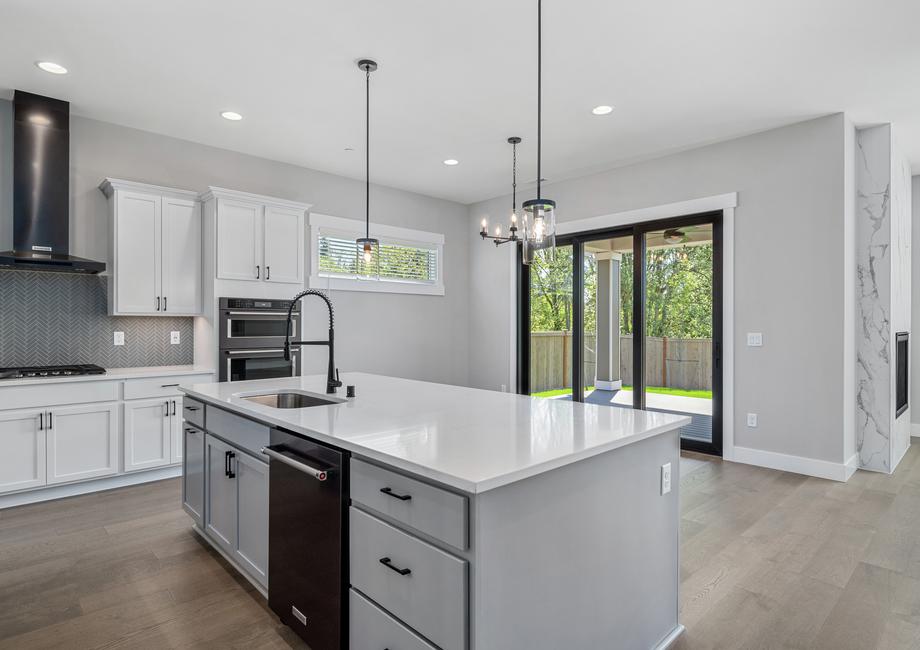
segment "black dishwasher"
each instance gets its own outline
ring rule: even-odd
[[[347,522],[348,456],[346,452],[276,429],[271,429],[270,446],[262,450],[270,459],[269,496],[269,607],[314,650],[336,650],[347,647]]]

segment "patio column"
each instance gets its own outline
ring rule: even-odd
[[[620,273],[621,253],[596,253],[597,265],[597,303],[596,307],[597,337],[596,348],[597,352],[595,388],[599,390],[619,390],[622,386],[620,371],[620,327],[619,323],[620,301]]]

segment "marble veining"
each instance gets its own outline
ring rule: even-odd
[[[891,294],[891,226],[890,131],[887,126],[858,130],[856,137],[857,172],[856,177],[857,201],[857,299],[858,317],[857,342],[857,434],[856,447],[861,468],[890,472],[891,394],[891,327],[890,316]]]

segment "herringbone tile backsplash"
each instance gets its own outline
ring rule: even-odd
[[[193,364],[193,319],[188,317],[112,317],[107,313],[107,277],[101,276],[21,271],[0,271],[0,367],[93,363],[109,368]],[[113,346],[114,331],[124,331],[125,346]],[[171,345],[169,341],[171,331],[180,331],[181,345]]]

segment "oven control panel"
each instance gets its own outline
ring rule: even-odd
[[[292,301],[286,300],[268,300],[245,298],[220,298],[220,309],[248,310],[271,311],[281,311],[286,312],[290,307]],[[299,311],[299,304],[294,306],[294,311]]]

